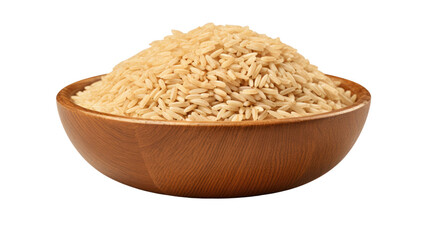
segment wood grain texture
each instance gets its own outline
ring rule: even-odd
[[[62,123],[71,141],[79,152],[89,163],[103,174],[124,184],[148,191],[165,194],[190,197],[236,197],[256,195],[276,192],[293,188],[309,182],[328,172],[344,158],[357,139],[364,125],[369,109],[371,96],[366,89],[354,82],[333,76],[331,78],[341,81],[343,87],[358,95],[357,102],[352,106],[339,110],[311,116],[287,119],[239,122],[196,122],[174,121],[156,121],[110,115],[89,110],[76,105],[71,101],[70,97],[88,85],[99,80],[101,76],[96,76],[71,84],[60,91],[57,96],[57,106]]]

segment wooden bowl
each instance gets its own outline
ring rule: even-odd
[[[356,103],[349,107],[331,112],[309,116],[286,119],[238,122],[208,122],[162,121],[147,120],[118,116],[94,111],[80,107],[72,102],[71,96],[93,82],[100,80],[101,76],[95,76],[72,84],[61,90],[57,96],[57,106],[62,123],[71,141],[83,157],[94,167],[103,174],[124,184],[148,191],[165,194],[190,197],[239,197],[271,193],[290,189],[307,183],[325,174],[343,159],[356,141],[364,125],[370,106],[370,94],[365,88],[354,82],[333,76],[329,77],[341,81],[343,87],[358,95]]]

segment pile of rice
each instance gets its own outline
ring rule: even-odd
[[[321,72],[293,48],[280,41],[252,31],[247,27],[235,26],[217,26],[213,24],[206,24],[187,33],[173,30],[171,35],[162,40],[151,43],[151,47],[124,61],[115,66],[112,72],[102,77],[101,81],[94,83],[72,97],[75,103],[83,107],[97,111],[118,115],[157,120],[218,121],[231,121],[279,119],[322,113],[349,106],[355,102],[356,96],[340,87],[338,82],[333,81]]]

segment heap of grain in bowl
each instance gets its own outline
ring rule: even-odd
[[[162,40],[152,42],[150,47],[115,66],[112,72],[102,77],[100,81],[94,83],[72,97],[75,103],[85,108],[101,112],[124,116],[155,120],[220,121],[235,121],[277,119],[303,116],[326,112],[352,105],[357,96],[340,87],[338,82],[332,80],[321,72],[293,48],[280,41],[252,31],[248,27],[234,26],[217,26],[213,24],[207,24],[185,33],[175,30]]]

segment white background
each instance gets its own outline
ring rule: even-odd
[[[0,98],[1,102],[0,135],[0,239],[287,239],[429,239],[429,213],[428,98],[429,80],[428,13],[423,1],[354,1],[219,1],[114,1],[0,1]],[[75,81],[110,71],[114,65],[147,47],[152,40],[161,39],[173,29],[187,31],[206,23],[247,25],[254,31],[276,37],[294,47],[324,72],[353,80],[365,86],[372,94],[372,104],[367,122],[355,146],[340,164],[327,174],[313,182],[292,190],[263,196],[233,199],[194,199],[166,196],[138,190],[113,181],[95,170],[76,151],[65,134],[57,114],[55,96],[60,89]]]

